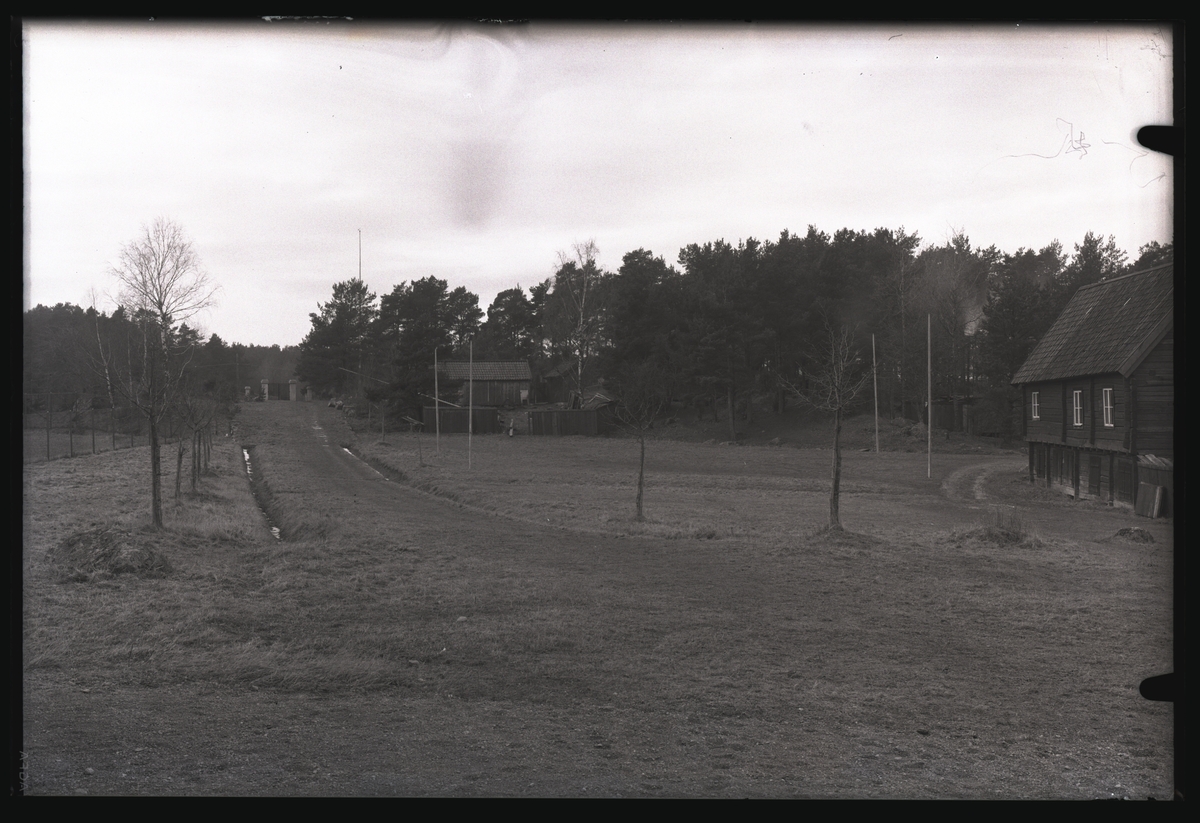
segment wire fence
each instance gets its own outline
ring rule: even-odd
[[[25,393],[23,397],[23,462],[31,463],[149,445],[148,422],[137,408],[126,406],[96,408],[94,396],[75,393]],[[160,426],[160,442],[172,442],[191,435],[181,423],[168,417]]]

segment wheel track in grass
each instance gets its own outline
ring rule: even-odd
[[[950,474],[942,483],[942,492],[947,498],[960,502],[973,503],[986,502],[990,499],[986,490],[987,483],[991,477],[1000,472],[1019,470],[1025,461],[1018,458],[1003,457],[963,467]]]

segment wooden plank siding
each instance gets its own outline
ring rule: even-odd
[[[440,434],[468,433],[468,417],[474,421],[474,434],[495,434],[501,432],[501,424],[495,408],[476,408],[472,411],[465,408],[455,408],[442,405],[439,415],[433,406],[424,407],[422,411],[422,423],[425,431],[431,433],[440,430]]]
[[[1094,377],[1035,384],[1026,387],[1024,419],[1026,441],[1060,444],[1083,448],[1092,448],[1102,451],[1129,452],[1129,389],[1121,375],[1102,375]],[[1113,390],[1113,426],[1105,426],[1103,420],[1103,391],[1106,387]],[[1073,423],[1073,393],[1076,389],[1083,392],[1083,425],[1076,427]],[[1040,420],[1032,420],[1032,391],[1038,391]],[[1154,412],[1173,414],[1173,402]]]
[[[487,380],[475,380],[465,383],[460,390],[459,402],[463,404],[471,402],[478,406],[522,406],[522,389],[528,398],[530,382]],[[472,399],[470,395],[472,381],[474,386]]]
[[[597,410],[533,410],[528,412],[529,426],[530,435],[588,435],[593,436],[605,433],[605,427]]]
[[[1137,399],[1137,449],[1139,454],[1153,454],[1160,457],[1173,458],[1174,395],[1173,362],[1173,332],[1169,333],[1151,352],[1131,376],[1131,383]]]

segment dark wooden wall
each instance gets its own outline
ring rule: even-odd
[[[1160,457],[1173,458],[1174,397],[1173,384],[1173,331],[1166,336],[1131,376],[1131,382],[1136,399],[1136,446],[1139,454],[1153,454]]]

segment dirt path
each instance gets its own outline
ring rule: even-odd
[[[986,488],[988,481],[998,473],[1017,471],[1025,464],[1025,460],[1014,458],[996,458],[958,469],[945,479],[942,485],[943,494],[949,499],[961,502],[985,502],[989,500]]]

